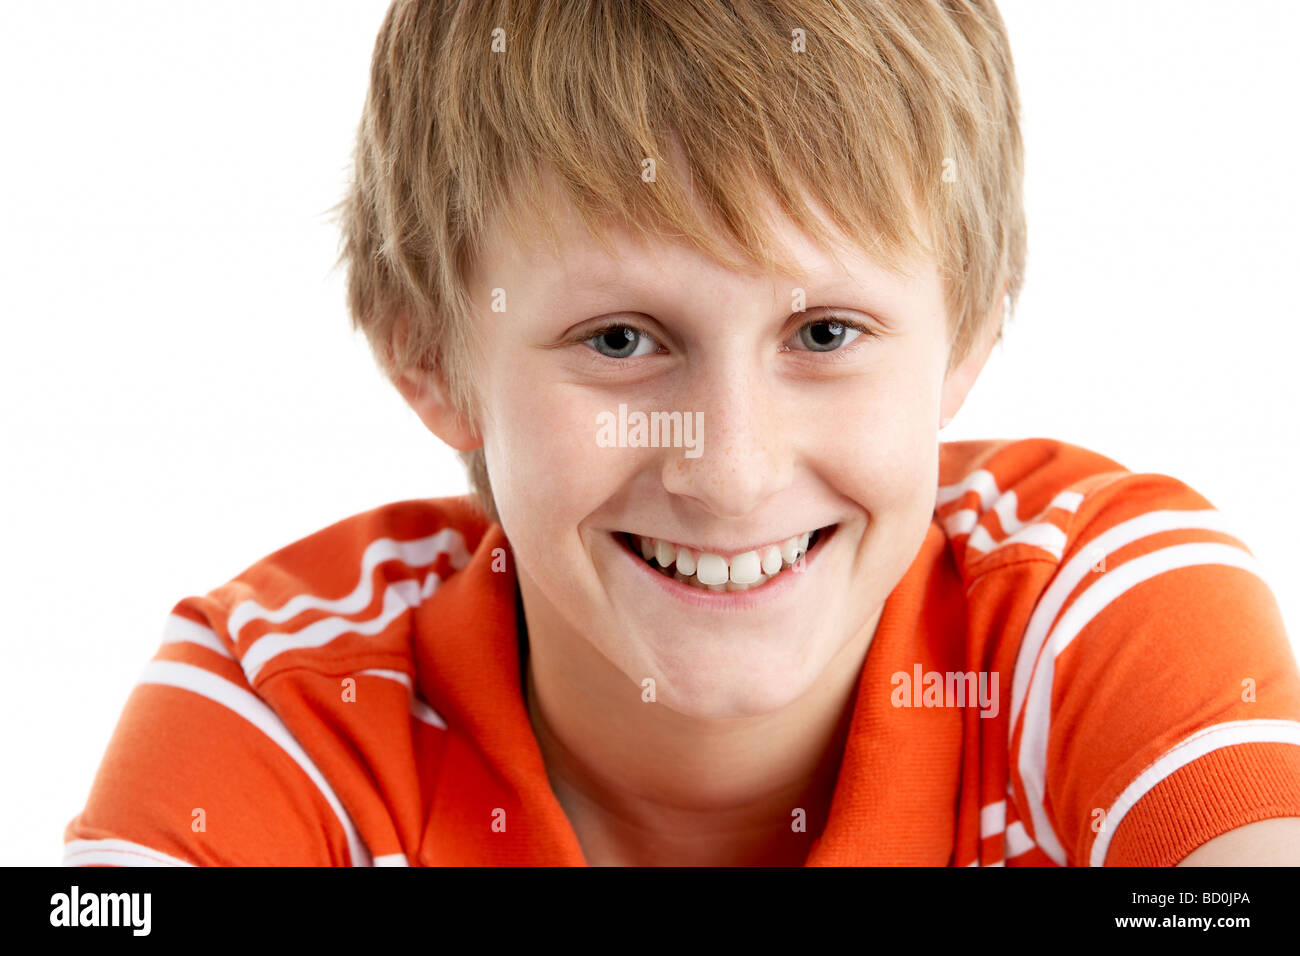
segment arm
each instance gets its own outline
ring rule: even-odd
[[[1167,475],[1129,475],[1088,495],[1077,510],[1061,566],[1031,618],[1020,657],[1028,659],[1017,715],[1022,727],[1013,755],[1031,836],[1058,865],[1172,866],[1180,862],[1300,862],[1294,850],[1271,839],[1300,820],[1300,678],[1277,604],[1250,553],[1203,497]]]
[[[1178,866],[1300,866],[1300,817],[1280,817],[1255,822],[1226,832],[1199,847],[1186,857]]]
[[[256,693],[218,635],[196,619],[172,613],[161,647],[129,697],[82,811],[64,828],[65,865],[327,866],[357,864],[350,825],[327,780],[278,717]]]

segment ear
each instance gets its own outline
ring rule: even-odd
[[[470,421],[456,409],[440,370],[419,370],[390,376],[390,380],[427,428],[448,445],[460,451],[470,451],[482,446],[483,442]],[[404,311],[394,324],[391,345],[393,355],[401,354],[401,346],[405,339],[407,317]]]
[[[470,421],[458,412],[449,398],[445,384],[438,373],[430,371],[417,374],[406,373],[392,378],[393,383],[406,401],[429,430],[447,444],[460,451],[468,451],[481,447],[483,443]]]
[[[993,347],[1000,338],[999,332],[1002,327],[1007,299],[1005,282],[1001,294],[985,326],[981,338],[974,343],[963,361],[949,372],[944,382],[941,398],[941,418],[939,429],[945,427],[956,415],[986,364]]]

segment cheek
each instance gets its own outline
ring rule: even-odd
[[[616,470],[626,454],[619,449],[601,448],[597,443],[597,413],[606,410],[597,399],[579,389],[548,382],[544,387],[519,364],[499,379],[485,436],[485,453],[494,494],[504,527],[519,547],[538,538],[571,535],[579,521],[609,496],[620,480]]]
[[[839,382],[819,405],[813,426],[803,434],[816,447],[806,447],[807,454],[831,486],[871,510],[888,511],[924,509],[922,499],[932,498],[937,477],[938,448],[939,378],[929,367],[901,363],[851,382]]]

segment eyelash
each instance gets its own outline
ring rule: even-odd
[[[869,326],[840,315],[832,313],[796,327],[794,335],[807,326],[833,322],[860,332],[862,338],[875,338],[879,334]],[[627,329],[657,342],[656,338],[634,323],[628,322],[615,322],[604,326],[582,336],[577,344],[585,344],[616,329]],[[604,355],[589,347],[587,350],[593,353],[601,362],[602,366],[617,369],[629,368],[648,355],[635,358],[614,358]],[[822,355],[824,361],[840,361],[845,359],[845,354],[853,355],[853,343],[845,347],[827,352],[818,352],[814,350],[782,348],[785,352],[805,352],[812,355]]]
[[[597,329],[590,333],[583,335],[579,344],[584,344],[618,329],[626,329],[651,340],[656,342],[662,350],[663,346],[656,338],[636,324],[628,322],[614,322]],[[617,359],[605,356],[594,349],[589,350],[608,362],[629,363],[637,361],[637,359]],[[641,356],[637,358],[644,358],[648,356]]]
[[[804,328],[813,325],[828,323],[838,324],[861,333],[859,337],[844,347],[827,352],[819,352],[814,350],[782,348],[788,352],[801,352],[805,354],[819,356],[818,361],[827,362],[847,361],[853,358],[857,351],[856,346],[861,339],[873,339],[878,337],[878,332],[869,326],[845,316],[834,313],[829,313],[823,317],[800,325],[794,331],[795,336]]]

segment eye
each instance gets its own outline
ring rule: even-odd
[[[792,341],[798,342],[798,349],[820,352],[834,351],[862,335],[865,330],[860,327],[833,318],[829,318],[806,324],[799,329]]]
[[[601,330],[583,342],[599,353],[613,359],[622,359],[633,358],[656,353],[659,348],[658,343],[648,335],[634,328],[624,325],[615,325]]]

